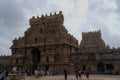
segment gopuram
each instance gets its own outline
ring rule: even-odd
[[[73,72],[73,67],[74,66],[70,65],[69,56],[70,53],[75,51],[78,50],[78,41],[71,35],[68,32],[65,28],[63,24],[64,22],[64,17],[61,11],[57,14],[55,12],[53,16],[50,12],[50,16],[44,15],[40,16],[42,17],[37,16],[36,18],[34,17],[32,17],[29,21],[29,23],[31,27],[26,31],[25,30],[24,36],[17,39],[13,40],[13,44],[11,48],[12,50],[12,63],[13,65],[18,67],[21,71],[25,71],[27,69],[32,70],[37,69],[41,70],[48,71],[48,70],[54,73],[56,72],[61,73],[65,72],[64,71],[64,69],[66,69],[71,72]]]

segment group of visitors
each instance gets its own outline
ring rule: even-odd
[[[42,77],[41,78],[45,75],[45,71],[40,70],[42,71],[38,71],[36,68],[34,73],[36,78]]]
[[[0,80],[7,80],[8,75],[8,71],[9,70],[5,69],[1,72],[0,76]],[[42,71],[40,71],[36,69],[35,69],[34,73],[36,78],[42,77],[41,78],[45,75],[45,71],[40,70]],[[83,71],[79,70],[75,72],[76,80],[82,80],[82,75],[81,77],[82,72]],[[68,71],[65,69],[64,70],[64,74],[65,80],[67,80]],[[89,71],[85,71],[85,73],[87,80],[89,80]],[[50,75],[49,70],[48,72],[47,70],[46,75]],[[29,72],[29,71],[28,70],[28,72]]]
[[[7,80],[8,74],[8,73],[7,69],[3,69],[3,70],[0,75],[0,80]]]
[[[44,76],[46,76],[53,75],[51,71],[50,73],[50,70],[45,70],[47,71],[36,69],[34,69],[32,73],[32,71],[29,70],[31,69],[26,69],[26,71],[25,75],[28,76],[32,76],[30,75],[34,74],[36,78],[42,77],[41,78]]]
[[[81,71],[79,70],[80,71],[76,71],[75,76],[76,76],[76,80],[80,79],[81,80],[82,80],[81,75]]]
[[[79,70],[75,72],[76,80],[82,80],[82,75],[81,77],[82,72],[83,71]],[[85,73],[87,80],[89,80],[89,71],[87,70],[86,69]],[[67,75],[68,73],[66,69],[65,68],[64,73],[65,80],[67,80]]]
[[[76,74],[76,80],[82,80],[82,76],[80,75],[82,75],[82,71],[81,70],[77,70],[79,71],[76,71],[75,76]],[[89,71],[87,70],[83,73],[85,73],[87,80],[89,80]]]

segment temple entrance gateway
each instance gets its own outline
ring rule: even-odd
[[[111,64],[106,64],[106,72],[110,74],[112,74],[113,69],[113,65]]]
[[[105,68],[103,63],[99,62],[101,63],[98,63],[97,67],[97,71],[101,73],[104,73],[105,72]]]
[[[86,66],[82,66],[82,69],[84,73],[86,69]]]
[[[40,63],[41,54],[41,50],[40,52],[39,48],[35,48],[31,51],[32,53],[33,64],[34,63]]]
[[[40,63],[41,57],[41,52],[39,48],[33,48],[31,52],[32,54],[32,60],[33,64],[32,67],[32,71],[33,73],[35,69],[38,69],[38,64]]]
[[[45,68],[45,74],[47,75],[51,74],[50,73],[49,65],[46,65]]]

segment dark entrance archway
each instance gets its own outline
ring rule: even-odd
[[[106,64],[106,70],[108,74],[112,74],[113,69],[113,65],[111,64]]]
[[[40,63],[41,57],[41,50],[38,48],[33,48],[31,52],[32,54],[32,60],[33,64],[32,67],[32,71],[33,73],[35,69],[38,69],[38,64]]]
[[[101,73],[104,73],[105,72],[105,68],[103,63],[101,62],[99,63],[98,63],[97,67],[97,71]]]
[[[86,66],[82,66],[83,73],[84,72],[86,71]]]
[[[49,65],[45,65],[45,74],[48,75],[49,73]]]

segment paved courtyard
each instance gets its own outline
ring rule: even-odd
[[[90,76],[89,80],[120,80],[120,75],[90,75]],[[64,75],[60,75],[58,76],[45,76],[42,78],[38,78],[36,79],[35,76],[27,77],[26,76],[24,80],[60,80],[64,80]],[[68,75],[68,79],[66,80],[76,80],[75,75]],[[86,75],[82,75],[82,80],[87,80],[85,76]]]

